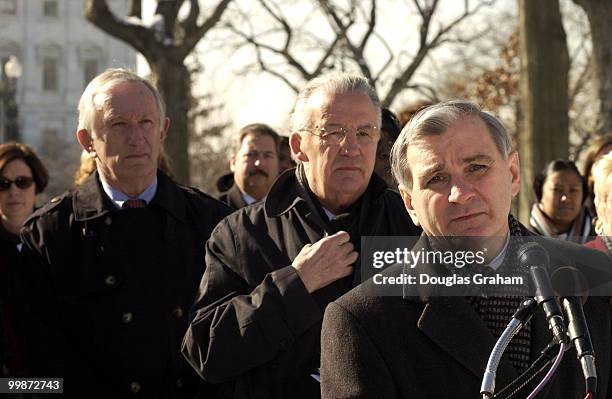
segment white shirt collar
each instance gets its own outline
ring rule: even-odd
[[[255,202],[257,202],[257,200],[253,197],[244,192],[240,191],[244,200],[247,205],[249,205]]]
[[[508,246],[510,241],[510,233],[508,232],[504,246],[498,255],[490,262],[488,266],[492,268],[493,270],[497,270],[502,264],[507,251]]]
[[[136,197],[131,197],[109,185],[100,174],[100,180],[104,191],[118,208],[121,208],[124,202],[129,199],[140,199],[144,200],[148,205],[151,201],[155,195],[157,188],[157,175],[151,184],[142,192]]]
[[[330,211],[324,207],[323,208],[323,209],[325,213],[329,220],[334,220],[336,217],[337,216]]]

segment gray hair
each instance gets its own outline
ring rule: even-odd
[[[475,104],[469,101],[453,100],[432,105],[421,110],[406,124],[392,148],[390,156],[392,172],[397,182],[408,189],[412,188],[410,168],[407,158],[407,151],[409,146],[425,136],[432,135],[439,135],[445,132],[453,125],[459,121],[471,117],[478,117],[485,123],[497,148],[504,159],[507,159],[512,150],[512,142],[508,133],[500,121],[490,114],[483,111]]]
[[[108,69],[94,78],[86,87],[79,101],[78,108],[79,117],[78,120],[78,130],[85,129],[89,131],[92,130],[95,106],[94,105],[94,99],[98,94],[106,92],[113,87],[124,82],[139,82],[143,84],[150,90],[154,97],[160,114],[160,126],[162,126],[166,113],[164,102],[158,90],[148,81],[130,70],[119,68]]]
[[[311,116],[306,106],[313,94],[322,92],[330,96],[357,92],[362,93],[368,96],[376,109],[377,115],[377,126],[381,125],[381,102],[374,88],[365,77],[356,74],[344,73],[333,73],[314,78],[307,83],[298,94],[291,115],[291,130],[294,132],[310,128],[312,124]]]

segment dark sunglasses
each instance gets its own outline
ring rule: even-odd
[[[11,180],[4,177],[0,177],[0,191],[8,191],[13,183],[16,187],[23,190],[30,188],[34,182],[34,180],[32,177],[24,176],[18,176],[15,180]]]

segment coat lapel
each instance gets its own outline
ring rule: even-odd
[[[464,297],[431,297],[425,307],[417,324],[418,328],[437,345],[460,364],[468,370],[480,381],[482,377],[491,351],[495,343],[495,339],[478,315]],[[505,386],[519,375],[509,361],[503,358],[497,370],[496,386],[501,387]]]

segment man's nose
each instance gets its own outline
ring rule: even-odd
[[[563,194],[562,193],[560,200],[561,202],[565,202],[569,199],[568,196],[569,195]]]
[[[128,142],[131,144],[136,144],[143,140],[145,135],[145,131],[143,127],[141,127],[138,123],[134,123],[130,125],[130,127],[128,137]]]
[[[348,156],[355,156],[359,154],[359,146],[356,135],[349,131],[344,137],[340,143],[341,147],[341,154]]]
[[[263,160],[259,157],[259,156],[255,158],[254,165],[258,167],[262,165]]]
[[[451,183],[451,187],[448,199],[450,203],[456,203],[463,204],[467,202],[474,197],[475,193],[471,184],[463,179],[459,178],[454,178]]]

